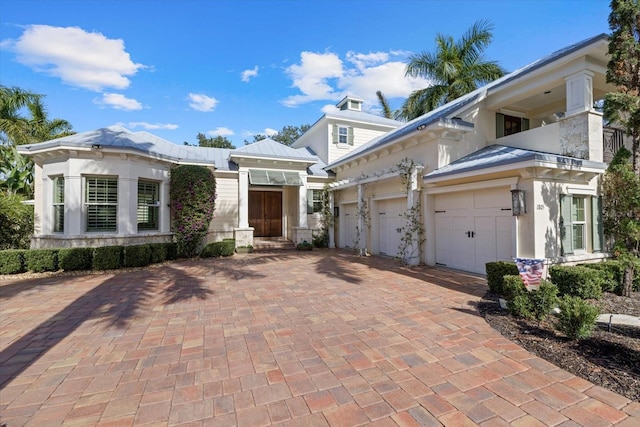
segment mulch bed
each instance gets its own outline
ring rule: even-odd
[[[614,324],[610,332],[607,325],[600,325],[594,329],[592,334],[589,338],[576,342],[568,339],[553,327],[553,319],[541,322],[515,318],[499,307],[497,294],[487,293],[478,304],[478,308],[488,324],[507,338],[540,357],[573,374],[621,395],[633,400],[640,401],[640,328],[618,326]],[[632,298],[625,298],[606,292],[600,301],[591,301],[600,307],[601,313],[613,313],[640,316],[640,292],[634,292]]]

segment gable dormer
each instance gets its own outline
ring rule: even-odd
[[[362,111],[362,104],[364,100],[351,95],[347,95],[336,105],[339,110]]]

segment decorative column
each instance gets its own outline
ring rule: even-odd
[[[566,92],[566,117],[577,113],[589,111],[593,110],[593,83],[592,81],[594,73],[588,70],[584,70],[580,72],[565,78]]]
[[[364,184],[357,184],[357,195],[358,199],[357,204],[358,213],[357,216],[358,238],[358,254],[361,256],[365,256],[367,251],[366,227],[365,210],[366,210],[364,196]]]
[[[328,224],[328,236],[329,240],[328,245],[329,248],[335,248],[335,222],[336,218],[334,216],[332,221]],[[334,191],[329,191],[328,195],[329,199],[329,210],[332,216],[334,212],[335,199]]]
[[[307,209],[307,174],[304,172],[299,172],[301,184],[298,188],[298,218],[297,227],[293,227],[293,242],[297,244],[305,242],[312,243],[312,230],[308,228]]]
[[[407,186],[407,212],[410,214],[408,219],[422,221],[421,214],[419,211],[419,198],[418,183],[419,169],[417,166],[413,166],[410,171],[410,181]],[[420,262],[420,242],[421,238],[415,226],[411,226],[415,231],[411,237],[410,250],[408,257],[405,261],[408,265],[418,265]]]
[[[253,246],[253,234],[254,228],[249,227],[248,216],[249,209],[248,205],[249,197],[249,190],[248,170],[240,170],[238,173],[238,228],[234,228],[234,238],[236,247],[243,246]]]

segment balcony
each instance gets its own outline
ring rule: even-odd
[[[623,130],[611,127],[605,126],[603,129],[603,161],[606,163],[610,163],[615,155],[621,147],[625,146],[625,139]]]

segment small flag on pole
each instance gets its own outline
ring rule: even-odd
[[[542,279],[544,271],[544,259],[516,258],[516,263],[521,277],[525,285],[529,290],[538,288]]]

